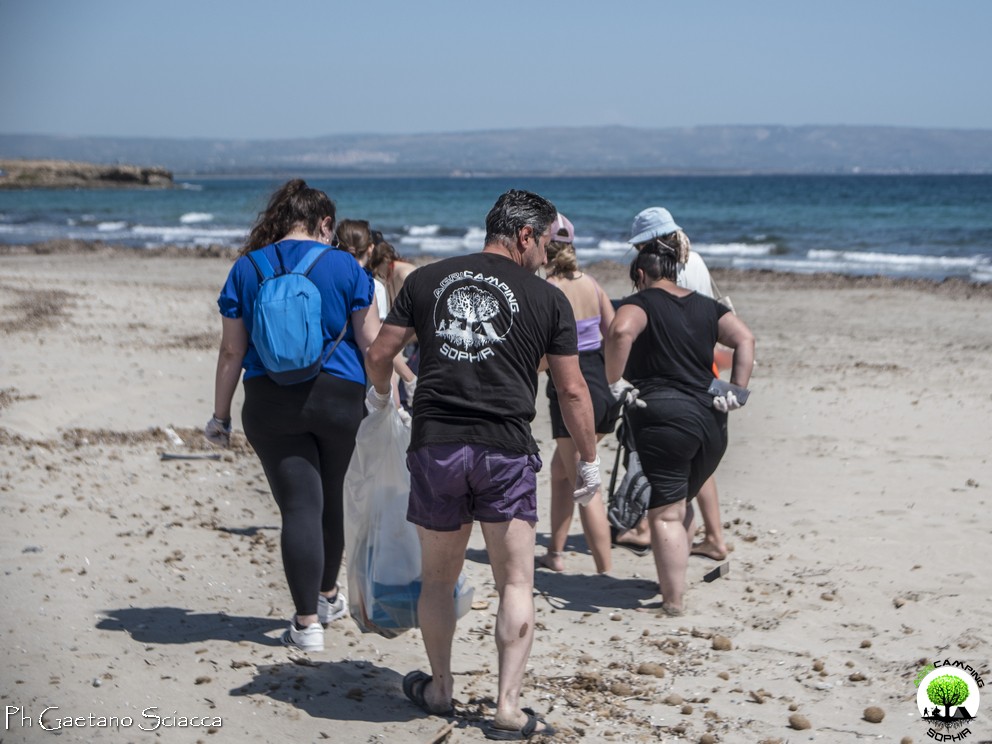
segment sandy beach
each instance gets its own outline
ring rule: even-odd
[[[915,677],[924,664],[944,659],[966,661],[990,682],[992,653],[992,465],[987,422],[992,421],[992,285],[724,272],[716,277],[757,336],[757,362],[749,405],[731,415],[731,445],[717,474],[730,552],[728,575],[708,584],[702,577],[720,564],[695,556],[689,564],[688,614],[678,619],[658,615],[653,560],[615,548],[611,574],[595,576],[576,515],[563,574],[536,572],[537,632],[523,699],[559,729],[558,741],[772,743],[931,740],[916,707]],[[235,399],[235,447],[219,454],[198,433],[211,412],[219,322],[215,299],[232,260],[220,251],[131,251],[76,244],[57,249],[0,248],[0,553],[4,566],[0,692],[6,716],[0,742],[48,742],[59,725],[62,742],[479,742],[496,693],[493,584],[478,528],[465,563],[478,606],[459,622],[455,646],[457,718],[427,717],[401,694],[402,675],[428,666],[417,629],[392,640],[361,634],[349,618],[330,626],[325,652],[304,655],[278,643],[292,609],[278,551],[279,519],[260,466],[239,432],[240,392]],[[624,265],[600,264],[590,268],[614,298],[631,291]],[[992,740],[992,696],[971,724],[969,741]],[[534,429],[547,464],[553,446],[543,392]],[[540,482],[538,543],[547,544],[547,466]],[[616,439],[606,438],[601,453],[608,480]],[[880,722],[865,720],[870,706],[885,713]],[[220,459],[163,459],[171,455],[215,456]]]

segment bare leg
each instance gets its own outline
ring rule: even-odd
[[[691,554],[705,556],[718,561],[726,558],[728,554],[728,548],[725,542],[722,528],[717,487],[714,475],[709,478],[700,489],[696,498],[704,525],[704,537],[703,541],[692,546]]]
[[[551,467],[551,489],[552,495],[551,514],[552,534],[548,552],[541,561],[544,566],[556,571],[564,570],[562,555],[568,536],[574,511],[573,493],[579,456],[572,438],[558,438],[556,442],[556,448]],[[610,571],[612,558],[610,550],[610,530],[600,489],[588,505],[579,509],[580,521],[598,573]]]
[[[560,438],[556,440],[556,448],[552,457],[550,473],[551,501],[550,519],[551,523],[550,543],[547,552],[540,560],[541,565],[554,571],[559,572],[564,570],[563,552],[570,529],[574,508],[572,497],[574,487],[575,473],[574,465],[570,465],[571,457],[566,457],[566,447],[569,452],[575,452],[570,438]]]
[[[535,526],[528,522],[514,519],[504,523],[481,523],[499,598],[495,635],[498,654],[499,673],[497,707],[493,724],[507,728],[521,727],[527,720],[519,704],[524,675],[534,637],[534,606],[533,595]]]
[[[580,507],[579,512],[584,534],[594,560],[597,573],[602,573],[610,571],[612,567],[611,540],[610,526],[607,518],[601,490],[599,490],[587,506]]]
[[[429,708],[436,713],[450,710],[453,693],[453,679],[451,671],[451,648],[457,620],[454,603],[454,590],[464,562],[465,552],[472,529],[471,523],[456,531],[435,531],[417,526],[422,552],[422,589],[418,604],[418,617],[425,649],[431,666],[432,681],[424,687],[424,698]]]
[[[671,614],[681,613],[683,609],[683,599],[690,544],[688,528],[692,522],[692,513],[684,499],[674,503],[649,510],[647,518],[651,529],[652,545],[663,603],[663,609]]]

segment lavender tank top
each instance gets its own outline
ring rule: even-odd
[[[578,351],[589,351],[598,349],[601,345],[601,336],[599,328],[601,316],[596,316],[576,321],[578,342]]]

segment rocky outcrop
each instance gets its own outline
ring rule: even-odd
[[[144,167],[132,165],[111,165],[55,160],[0,160],[0,189],[59,188],[167,188],[173,187],[173,176],[171,171],[158,167]]]

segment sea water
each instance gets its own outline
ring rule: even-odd
[[[499,194],[509,188],[531,189],[551,199],[575,225],[577,254],[583,265],[606,259],[627,263],[632,255],[626,241],[634,214],[647,206],[667,207],[711,267],[810,273],[817,272],[939,279],[957,277],[976,282],[992,282],[992,176],[848,176],[707,176],[546,178],[524,177],[474,178],[307,178],[309,184],[325,190],[337,203],[338,218],[368,219],[404,256],[449,256],[482,249],[485,215]],[[19,244],[62,238],[96,240],[138,248],[177,245],[193,250],[210,245],[238,246],[280,180],[273,178],[177,178],[177,188],[166,190],[58,190],[0,191],[0,243]]]

